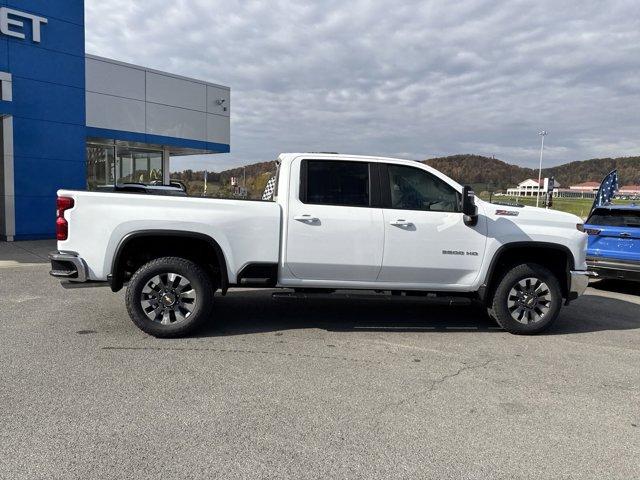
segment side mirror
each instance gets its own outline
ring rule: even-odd
[[[478,218],[477,207],[475,204],[475,194],[473,190],[470,186],[466,186],[463,188],[462,201],[462,212],[464,217],[464,221],[466,225],[471,226],[476,226]]]

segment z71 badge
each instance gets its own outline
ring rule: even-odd
[[[497,215],[506,216],[518,216],[519,214],[519,212],[510,210],[496,210],[495,214]]]

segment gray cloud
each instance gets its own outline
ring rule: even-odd
[[[274,158],[281,151],[332,151],[379,154],[419,159],[455,153],[481,153],[530,167],[537,164],[539,128],[548,129],[546,164],[553,165],[579,159],[640,154],[640,22],[637,0],[531,1],[514,0],[416,1],[329,0],[310,2],[280,0],[148,0],[139,3],[128,0],[86,0],[88,52],[224,84],[232,88],[232,154],[183,159],[175,165],[215,169]]]

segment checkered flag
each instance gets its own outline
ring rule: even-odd
[[[262,200],[270,201],[273,200],[273,197],[275,189],[276,178],[277,177],[273,176],[268,181],[265,187],[265,189],[262,196]]]
[[[618,181],[618,174],[617,169],[609,173],[603,180],[600,186],[593,204],[592,210],[597,207],[606,205],[610,204],[615,194],[618,190],[619,186]]]

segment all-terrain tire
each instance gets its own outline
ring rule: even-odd
[[[141,267],[132,275],[127,288],[125,300],[128,313],[135,325],[143,331],[155,337],[166,338],[185,336],[192,332],[211,316],[215,289],[209,274],[199,265],[189,260],[178,257],[163,257],[152,260]]]
[[[560,284],[557,278],[549,269],[534,263],[527,263],[514,266],[505,272],[495,289],[487,310],[489,315],[505,330],[514,334],[535,334],[544,331],[555,321],[559,313],[563,299]]]

